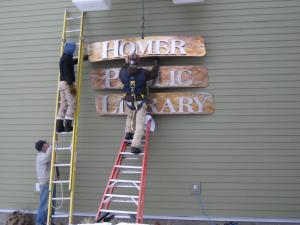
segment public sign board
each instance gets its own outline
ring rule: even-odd
[[[134,37],[135,38],[131,38],[121,39],[99,42],[92,43],[88,45],[89,62],[105,61],[123,58],[135,52],[141,57],[164,56],[178,56],[182,57],[191,56],[197,57],[204,56],[206,52],[205,50],[204,39],[200,36],[150,36],[143,39]]]
[[[197,87],[208,87],[208,71],[206,67],[200,66],[160,66],[160,75],[153,83],[150,87],[153,88],[162,88]],[[119,79],[119,74],[120,68],[114,68],[104,69],[100,68],[91,70],[90,74],[90,78],[93,90],[116,89],[120,89],[124,86]],[[151,70],[151,67],[144,67],[148,70]]]

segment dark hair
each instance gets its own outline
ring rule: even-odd
[[[39,152],[42,150],[43,145],[47,143],[47,142],[43,140],[40,140],[36,142],[35,145],[36,150]]]

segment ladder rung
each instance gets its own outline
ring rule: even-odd
[[[125,180],[111,179],[112,182],[127,183],[140,183],[140,181],[136,180]]]
[[[56,198],[52,198],[52,200],[70,200],[71,198],[70,197],[66,197],[62,198],[63,197],[58,197]]]
[[[128,156],[135,156],[135,157],[139,156],[143,156],[144,154],[145,153],[136,154],[129,152],[120,152],[121,155]]]
[[[104,196],[108,197],[123,198],[129,198],[132,199],[130,198],[138,199],[138,196],[132,195],[123,195],[111,194],[107,194]]]
[[[130,211],[126,211],[112,210],[101,210],[101,212],[108,212],[114,214],[124,214],[131,215],[135,215],[138,213],[136,212]]]
[[[120,199],[111,199],[110,202],[121,203],[132,203],[136,205],[137,207],[138,202],[137,204],[137,200],[135,201],[131,199],[122,199],[118,198]]]
[[[58,150],[57,151],[67,150],[71,150],[71,147],[59,147],[54,149]]]
[[[69,20],[81,19],[81,16],[77,17],[70,17],[66,19]]]
[[[127,215],[116,215],[115,218],[129,219],[131,219],[131,217]]]
[[[124,188],[138,188],[138,191],[140,187],[139,186],[135,186],[134,184],[118,183],[116,184],[114,184],[113,187]]]
[[[56,134],[61,135],[66,135],[74,133],[72,131],[70,132],[56,132]]]
[[[54,164],[54,166],[59,167],[68,167],[72,164]]]
[[[130,143],[132,143],[132,140],[129,140],[125,139],[123,140],[129,144]],[[145,140],[142,140],[141,142],[141,146],[144,146],[145,142]]]
[[[128,188],[138,188],[136,189],[140,190],[140,181],[132,180],[122,180],[112,179],[111,178],[109,187],[113,187]]]
[[[69,217],[69,214],[55,214],[51,216],[54,218],[65,218]]]
[[[133,171],[135,170],[122,170],[121,173],[124,174],[141,174],[141,171],[139,170]]]
[[[132,166],[120,165],[116,165],[116,168],[123,169],[133,169],[140,170],[143,168],[140,166]]]
[[[69,183],[71,181],[67,180],[56,180],[58,181],[53,181],[53,183],[56,183],[54,184],[59,183]]]
[[[80,29],[76,30],[67,30],[66,33],[80,32]]]

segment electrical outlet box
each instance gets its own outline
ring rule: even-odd
[[[195,182],[191,183],[191,193],[194,195],[200,195],[201,193],[201,183],[199,182]]]

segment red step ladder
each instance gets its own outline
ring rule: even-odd
[[[147,120],[145,136],[142,141],[143,153],[136,155],[127,150],[130,149],[131,141],[123,139],[114,165],[102,198],[96,217],[96,222],[105,222],[105,219],[110,217],[131,219],[138,223],[143,223],[144,209],[144,197],[146,184],[147,170],[148,150],[149,146],[151,119]]]

